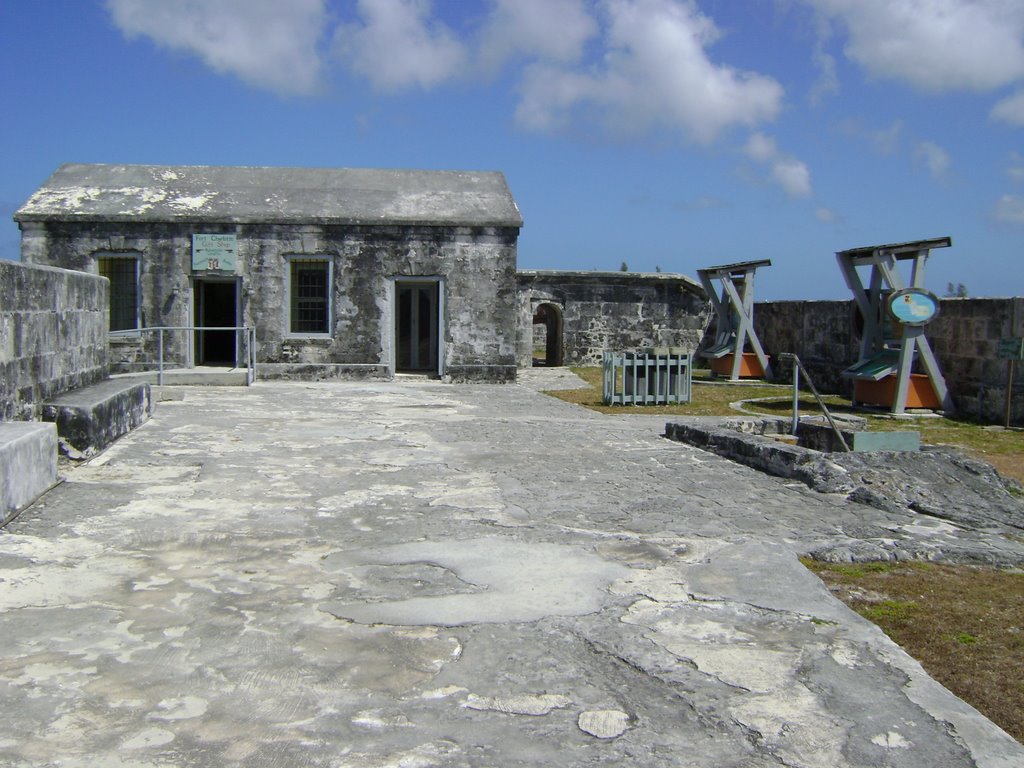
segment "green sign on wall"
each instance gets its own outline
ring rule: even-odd
[[[192,271],[211,271],[236,272],[237,237],[235,234],[192,234]]]
[[[998,357],[1002,359],[1007,359],[1020,361],[1024,361],[1024,338],[1012,338],[1000,340],[997,351]]]

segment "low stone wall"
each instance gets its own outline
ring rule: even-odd
[[[0,421],[38,420],[44,401],[68,390],[89,385],[104,378],[107,372],[108,348],[108,281],[98,276],[61,269],[0,260]]]
[[[996,358],[999,339],[1024,336],[1024,298],[942,298],[939,316],[927,326],[926,333],[960,414],[965,417],[988,423],[1002,423],[1004,418],[1008,361]],[[754,311],[754,326],[767,354],[774,358],[783,352],[797,353],[821,390],[849,395],[852,385],[839,374],[858,359],[860,340],[856,309],[851,301],[789,301],[756,303]],[[1011,413],[1011,425],[1024,425],[1024,369],[1015,377]],[[776,374],[788,376],[783,368]]]
[[[530,367],[535,345],[561,342],[560,365],[600,365],[604,351],[626,351],[648,347],[678,347],[694,353],[700,342],[709,318],[711,307],[702,287],[695,281],[683,275],[665,273],[573,272],[523,270],[518,273],[519,323],[517,358],[519,366]],[[533,321],[542,306],[548,321],[561,332],[548,336],[535,330]]]
[[[6,524],[28,505],[57,482],[57,448],[58,440],[56,427],[52,424],[21,422],[0,423],[0,527]]]

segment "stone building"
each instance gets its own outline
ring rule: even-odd
[[[253,327],[256,359],[260,376],[307,376],[358,375],[384,377],[407,371],[454,380],[506,381],[515,379],[517,318],[516,250],[522,219],[502,174],[401,170],[190,167],[71,164],[60,167],[14,215],[22,231],[22,261],[101,274],[110,280],[111,357],[123,367],[157,358],[158,334],[141,329],[161,327],[179,329],[164,333],[164,357],[170,364],[230,364],[242,358],[245,333],[188,328]]]
[[[710,306],[703,288],[694,280],[681,274],[580,271],[540,271],[524,270],[519,272],[519,365],[525,367],[535,361],[547,365],[600,365],[604,350],[623,351],[648,347],[677,347],[691,353],[699,346],[710,315]]]

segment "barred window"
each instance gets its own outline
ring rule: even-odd
[[[98,273],[110,281],[109,305],[109,331],[138,329],[138,258],[133,256],[100,256],[97,260]]]
[[[330,261],[323,258],[292,258],[290,262],[290,315],[289,332],[293,334],[330,334]]]

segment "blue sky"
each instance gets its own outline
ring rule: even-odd
[[[1024,0],[100,0],[0,0],[0,72],[7,108],[0,124],[0,257],[17,258],[19,233],[9,217],[62,162],[468,169],[504,171],[525,219],[519,250],[520,268],[664,270],[695,276],[700,267],[768,257],[774,265],[758,274],[758,299],[849,298],[832,253],[846,248],[950,235],[954,247],[934,252],[927,269],[927,286],[941,295],[949,282],[963,282],[974,297],[1024,294]]]

